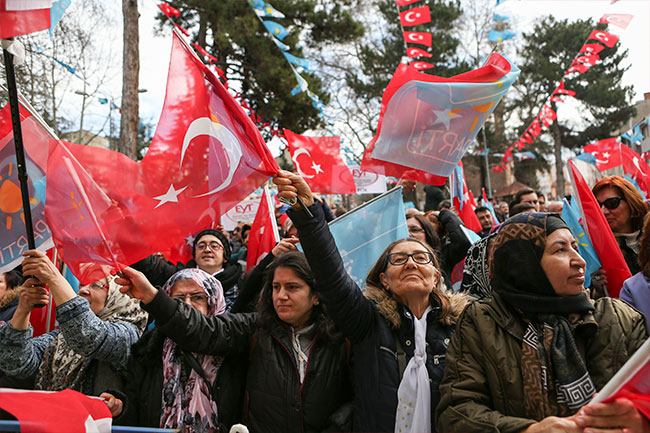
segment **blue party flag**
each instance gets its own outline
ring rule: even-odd
[[[589,237],[580,223],[580,212],[577,213],[573,207],[564,199],[563,201],[562,218],[569,227],[578,245],[578,252],[586,262],[585,278],[584,287],[591,287],[591,274],[601,268],[601,263]],[[574,202],[577,200],[571,200]]]
[[[282,40],[288,35],[288,31],[282,25],[272,21],[263,21],[264,25],[269,32],[278,39]]]

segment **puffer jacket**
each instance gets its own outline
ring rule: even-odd
[[[538,421],[526,417],[521,367],[522,345],[525,324],[498,294],[493,293],[493,298],[473,303],[467,308],[459,320],[458,327],[447,352],[447,365],[443,382],[440,387],[442,397],[437,410],[439,431],[448,432],[497,432],[504,433],[517,432]],[[601,298],[595,302],[595,311],[583,314],[574,325],[574,334],[579,350],[583,350],[585,362],[596,389],[600,390],[647,338],[648,334],[643,316],[622,301],[610,298]]]
[[[154,316],[158,328],[182,348],[191,352],[240,358],[249,361],[244,406],[243,422],[253,433],[268,432],[315,432],[344,431],[349,430],[352,395],[348,362],[347,346],[342,339],[338,342],[326,342],[316,336],[311,346],[304,380],[301,385],[291,341],[291,328],[280,324],[268,330],[257,327],[257,313],[225,314],[211,317],[206,317],[187,304],[173,300],[160,290],[156,298],[143,307]]]
[[[414,355],[414,326],[413,315],[407,306],[398,303],[381,290],[367,289],[365,296],[345,271],[342,260],[319,206],[313,205],[309,207],[314,217],[310,218],[302,211],[289,210],[289,215],[298,229],[301,243],[316,281],[316,288],[336,325],[351,341],[355,401],[353,430],[361,432],[394,432],[398,400],[397,393],[401,381],[398,357],[398,351],[404,350],[407,363]],[[432,305],[433,310],[427,316],[426,346],[427,358],[426,365],[430,379],[432,428],[435,432],[435,408],[439,400],[438,388],[444,371],[446,350],[454,330],[455,322],[465,305],[466,299],[464,295],[451,295],[452,313],[443,321],[439,320],[440,306]],[[396,346],[397,339],[401,349]]]

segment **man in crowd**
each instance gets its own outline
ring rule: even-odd
[[[539,210],[541,212],[548,212],[548,209],[546,203],[546,199],[544,195],[541,191],[536,191],[536,194],[538,198]]]
[[[537,195],[535,191],[531,189],[527,188],[521,190],[516,193],[514,200],[510,203],[510,207],[511,213],[514,206],[521,203],[526,203],[530,204],[534,206],[536,212],[540,211],[539,206],[539,200]]]
[[[480,224],[481,224],[482,230],[476,233],[482,238],[483,238],[489,235],[490,231],[495,224],[494,220],[490,211],[487,207],[481,206],[475,209],[475,213],[478,219]]]

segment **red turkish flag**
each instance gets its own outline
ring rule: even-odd
[[[613,233],[593,193],[587,184],[582,175],[573,162],[569,160],[570,173],[575,194],[573,197],[577,200],[583,219],[584,227],[602,264],[602,268],[606,271],[608,283],[607,288],[611,297],[618,297],[623,283],[631,274],[619,248]]]
[[[284,133],[289,145],[289,150],[294,164],[298,173],[302,176],[313,191],[325,194],[356,194],[356,188],[353,177],[349,169],[340,156],[340,137],[336,136],[322,137],[311,137],[299,135],[284,128]]]
[[[580,56],[578,57],[574,60],[573,65],[580,64],[586,64],[590,66],[591,66],[595,65],[600,58],[598,54],[588,54],[590,55],[586,55]]]
[[[622,29],[626,29],[630,22],[634,17],[633,15],[629,14],[604,14],[599,21],[599,23],[611,24],[616,26]]]
[[[421,61],[416,61],[409,64],[416,70],[421,70],[433,68],[436,66],[432,64],[427,62]]]
[[[24,433],[83,433],[92,432],[111,433],[112,417],[110,411],[104,401],[97,397],[90,397],[69,388],[59,392],[41,391],[29,391],[16,389],[0,388],[0,408],[12,414],[20,424],[20,431]]]
[[[600,171],[604,171],[610,169],[620,166],[622,162],[621,143],[617,137],[613,137],[589,144],[584,147],[585,152],[590,153],[596,157],[596,166]]]
[[[641,189],[644,193],[646,197],[650,197],[650,167],[642,157],[636,152],[627,146],[621,144],[620,148],[621,148],[623,167],[624,173],[628,174],[633,177]]]
[[[428,23],[431,21],[430,11],[429,6],[420,6],[422,7],[413,8],[399,13],[401,25],[405,27],[418,25]]]
[[[274,201],[270,197],[269,189],[265,187],[255,218],[250,231],[249,231],[247,255],[247,271],[258,264],[261,259],[273,249],[280,240],[275,215]]]
[[[571,96],[575,96],[576,92],[565,88],[565,84],[563,80],[561,80],[559,86],[554,90],[553,94],[561,94]]]
[[[191,242],[193,233],[219,224],[219,217],[256,189],[279,169],[257,129],[241,107],[178,34],[174,33],[165,102],[152,144],[141,162],[136,162],[119,153],[104,149],[61,142],[51,143],[48,164],[46,215],[55,243],[65,262],[84,285],[116,271],[156,252],[162,252],[169,261],[175,262],[189,260],[184,245]]]
[[[616,44],[619,39],[618,36],[612,34],[604,31],[598,30],[593,30],[591,34],[589,35],[588,39],[595,39],[601,42],[608,47],[612,47]]]
[[[589,43],[583,45],[580,50],[579,53],[590,53],[597,54],[602,51],[605,47],[601,44],[595,43]]]
[[[406,49],[407,53],[407,57],[432,57],[432,54],[422,49],[414,47],[410,47]]]
[[[163,3],[159,3],[158,6],[163,13],[168,17],[172,17],[176,16],[176,17],[180,16],[180,11],[176,9],[164,1]]]
[[[5,39],[39,31],[45,30],[50,28],[50,9],[52,4],[52,0],[32,0],[31,2],[23,1],[21,6],[14,0],[7,4],[7,0],[0,0],[0,39]]]
[[[396,0],[397,7],[398,6],[404,6],[412,4],[422,0]]]
[[[478,232],[482,230],[482,227],[474,211],[476,208],[476,203],[472,192],[468,189],[464,173],[463,165],[461,160],[458,168],[452,173],[449,184],[453,186],[452,196],[453,204],[460,218],[465,226],[471,231]],[[462,185],[462,191],[458,188]]]
[[[403,34],[404,38],[407,43],[412,43],[424,45],[428,47],[432,47],[432,34],[429,32],[416,32],[404,31]]]

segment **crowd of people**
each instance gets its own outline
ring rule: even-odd
[[[560,215],[562,202],[546,201],[544,195],[529,188],[519,191],[511,202],[476,208],[480,240],[472,243],[449,200],[441,200],[435,209],[405,211],[409,237],[390,243],[369,271],[363,287],[359,287],[348,274],[327,223],[337,216],[324,201],[315,197],[301,176],[281,170],[273,180],[282,199],[296,203],[288,211],[282,239],[248,274],[243,269],[250,226],[239,226],[234,233],[209,228],[195,235],[192,261],[175,265],[156,254],[124,269],[118,276],[104,277],[75,291],[42,251],[26,251],[21,272],[0,274],[0,385],[56,391],[69,388],[105,399],[116,424],[197,432],[226,432],[239,423],[253,432],[625,432],[650,433],[650,422],[629,399],[619,399],[606,403],[591,403],[592,398],[647,339],[650,322],[650,219],[647,204],[632,184],[619,177],[606,177],[592,188],[633,276],[625,282],[619,300],[608,296],[606,271],[600,269],[591,275],[592,287],[584,287],[586,263],[578,253],[575,239]],[[29,319],[32,309],[49,302],[50,294],[56,305],[57,330],[34,338]]]

